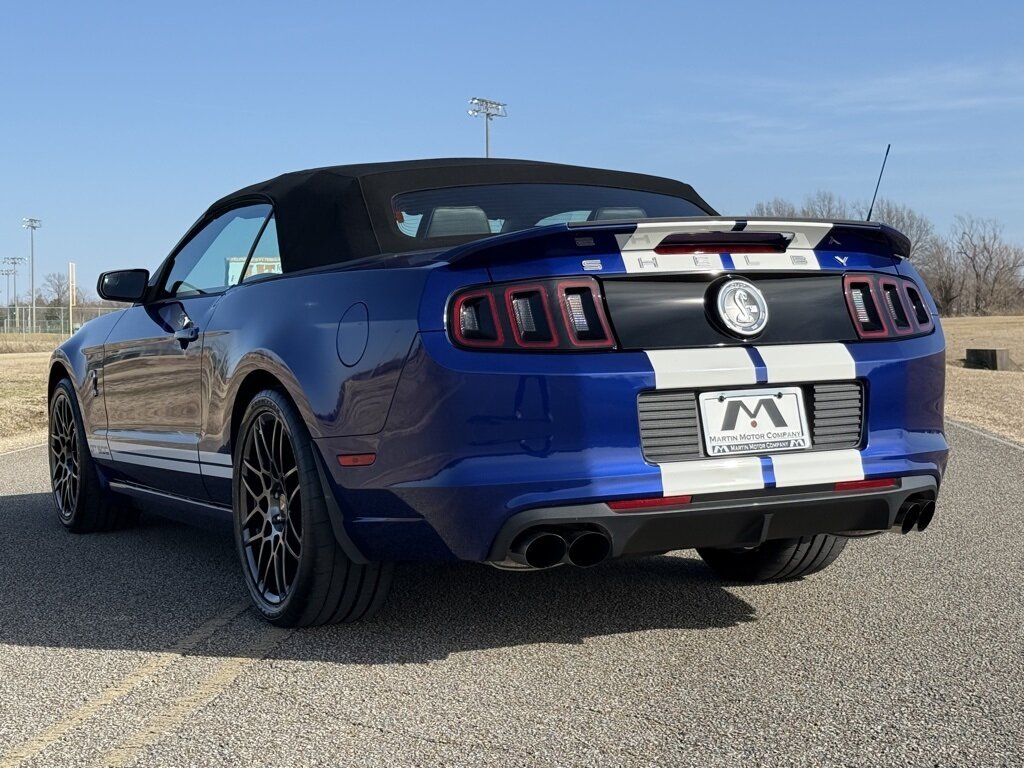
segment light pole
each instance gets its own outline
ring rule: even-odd
[[[22,227],[30,230],[30,273],[31,297],[30,332],[35,332],[36,328],[36,299],[34,277],[34,234],[37,229],[41,227],[41,220],[36,218],[24,218]]]
[[[490,141],[489,137],[490,125],[491,120],[496,117],[507,117],[506,104],[491,100],[475,97],[468,100],[471,107],[468,111],[469,115],[474,117],[483,116],[485,124],[485,157],[490,157]]]
[[[5,257],[3,260],[4,263],[9,265],[9,272],[13,278],[14,295],[15,325],[19,329],[21,325],[18,310],[17,275],[18,274],[17,267],[25,260],[24,257]]]

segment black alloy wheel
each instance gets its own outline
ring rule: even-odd
[[[90,452],[75,389],[70,379],[64,378],[57,383],[50,398],[48,454],[53,499],[62,525],[73,533],[90,533],[111,530],[132,524],[138,520],[138,513],[126,499],[117,499],[103,482]]]
[[[58,389],[51,404],[49,447],[49,460],[53,497],[60,518],[66,525],[71,522],[77,509],[81,484],[81,462],[74,410],[68,395],[63,389]]]
[[[242,469],[240,478],[242,506],[241,541],[249,576],[259,596],[271,606],[280,605],[287,597],[297,576],[302,558],[303,526],[302,498],[299,471],[286,425],[279,415],[270,410],[263,410],[250,426],[243,448]]]
[[[355,562],[337,540],[332,516],[329,493],[315,455],[317,451],[305,423],[287,394],[270,388],[257,394],[249,403],[239,427],[234,454],[233,510],[236,545],[246,585],[254,604],[266,620],[278,626],[296,627],[355,621],[371,617],[379,611],[389,591],[393,565],[386,562]]]

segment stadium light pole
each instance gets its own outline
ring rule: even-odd
[[[475,97],[469,100],[470,108],[467,113],[472,117],[476,117],[480,116],[484,117],[485,127],[485,157],[490,157],[490,140],[489,136],[491,120],[496,117],[507,117],[506,104],[492,100]]]
[[[22,227],[30,230],[30,275],[31,297],[30,332],[35,332],[36,328],[36,301],[34,275],[34,235],[36,230],[41,227],[41,220],[37,218],[24,218]]]
[[[24,257],[12,257],[4,257],[3,262],[8,265],[13,279],[14,295],[15,325],[18,330],[21,326],[20,317],[18,310],[17,276],[18,272],[17,267],[25,260]],[[9,298],[7,303],[10,303]]]

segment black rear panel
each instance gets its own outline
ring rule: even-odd
[[[858,341],[858,337],[847,309],[841,274],[812,275],[811,274],[746,277],[762,291],[768,308],[769,321],[763,333],[753,339],[742,340],[722,330],[714,319],[713,302],[718,286],[725,278],[705,275],[656,278],[605,278],[602,283],[611,323],[622,349],[659,349],[735,345],[753,342],[761,344]]]
[[[700,458],[706,455],[704,450],[697,404],[697,392],[685,390],[642,391],[638,397],[638,412],[643,455],[648,462],[658,464]],[[830,450],[858,448],[862,442],[864,429],[863,385],[858,381],[822,383],[803,385],[804,395],[811,434],[812,450]]]

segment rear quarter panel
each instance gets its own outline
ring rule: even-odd
[[[229,452],[232,409],[246,377],[259,371],[271,374],[282,383],[297,406],[313,438],[377,433],[383,427],[402,366],[415,337],[422,286],[429,270],[416,269],[321,272],[256,281],[231,288],[222,297],[205,332],[203,369],[204,435],[200,451]]]

